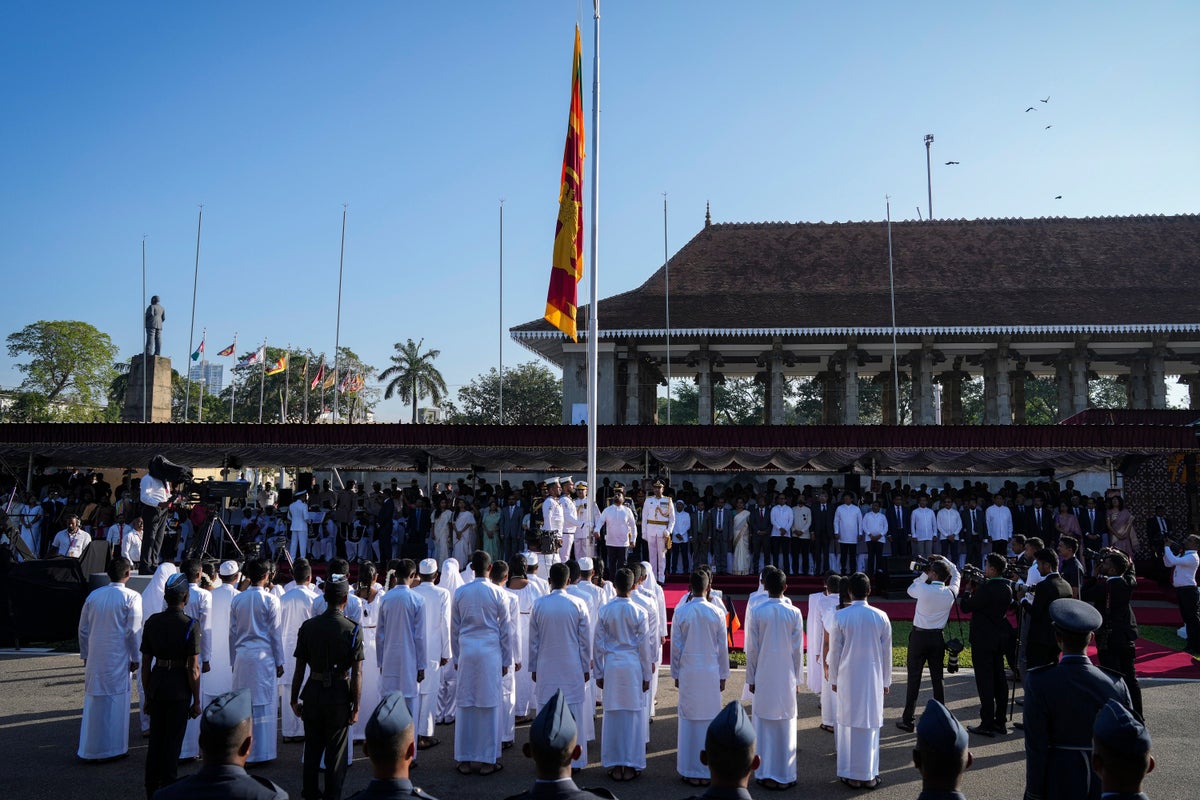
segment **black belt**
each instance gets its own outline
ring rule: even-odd
[[[313,680],[324,681],[328,678],[330,680],[347,680],[349,676],[349,671],[339,671],[328,673],[323,673],[314,671],[308,676]]]
[[[187,667],[187,660],[177,660],[157,659],[154,664],[153,668],[174,669],[181,669]]]
[[[911,629],[915,632],[931,632],[942,633],[944,628],[930,629],[918,627],[915,626]]]

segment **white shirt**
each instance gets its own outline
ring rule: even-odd
[[[605,541],[608,546],[621,547],[630,547],[636,541],[637,533],[636,521],[632,512],[627,506],[614,504],[606,508],[600,516],[600,521],[605,530]]]
[[[205,674],[202,683],[202,694],[211,698],[232,690],[234,652],[230,645],[232,607],[233,601],[239,594],[236,584],[222,582],[211,590],[212,605],[211,609],[212,649],[211,671]]]
[[[769,598],[756,605],[752,620],[748,618],[745,650],[747,661],[746,683],[754,686],[753,716],[764,719],[792,719],[797,715],[796,691],[804,682],[803,644],[804,634],[803,616],[800,611],[782,598]]]
[[[319,592],[310,584],[305,584],[288,589],[280,600],[280,627],[285,656],[285,675],[280,679],[283,684],[291,684],[294,676],[295,662],[294,654],[296,647],[299,629],[302,623],[313,617],[313,603]]]
[[[107,541],[111,546],[119,548],[119,555],[128,559],[135,565],[140,561],[142,541],[142,534],[136,530],[130,525],[118,523],[110,527],[107,536]]]
[[[423,581],[412,589],[425,602],[425,617],[426,683],[431,684],[427,687],[423,685],[423,689],[436,691],[439,687],[430,680],[430,674],[440,669],[440,662],[451,658],[450,638],[451,616],[451,596],[448,590],[435,584]]]
[[[119,696],[130,692],[130,665],[140,662],[140,639],[142,628],[142,609],[141,596],[120,583],[114,583],[93,591],[87,598],[83,607],[78,627],[78,638],[81,658],[85,661],[84,692],[90,695]]]
[[[1013,520],[1011,511],[1006,505],[997,506],[993,504],[987,508],[985,518],[987,529],[987,535],[988,539],[1007,541],[1011,539],[1013,532]]]
[[[854,600],[849,607],[835,612],[836,622],[832,627],[828,660],[829,680],[838,690],[837,724],[853,728],[881,728],[883,723],[884,689],[891,686],[892,672],[892,633],[890,621],[883,612],[868,605],[865,600]]]
[[[510,607],[501,589],[485,577],[476,577],[473,581],[460,587],[453,596],[451,628],[451,647],[457,670],[457,702],[460,707],[492,708],[502,704],[502,665],[514,663],[511,635]]]
[[[799,538],[808,538],[810,534],[812,519],[812,514],[807,505],[799,505],[793,508],[793,523],[792,530],[800,534]]]
[[[919,574],[908,588],[908,595],[917,600],[913,623],[914,627],[929,630],[942,630],[947,623],[960,587],[961,577],[955,565],[946,560],[952,574],[949,583],[939,581],[927,582],[925,573]]]
[[[211,618],[212,602],[212,596],[210,591],[202,588],[197,584],[189,584],[189,598],[185,607],[185,613],[198,623],[201,629],[201,646],[200,659],[202,663],[211,662],[212,652],[212,622]]]
[[[883,512],[868,511],[863,517],[862,528],[864,534],[868,541],[875,541],[872,537],[878,536],[880,541],[888,533],[888,524],[886,516]]]
[[[834,516],[834,533],[840,544],[856,544],[861,537],[862,525],[862,513],[856,505],[843,503],[837,506]]]
[[[942,508],[937,511],[936,519],[937,529],[939,538],[944,539],[957,539],[962,530],[962,519],[960,513],[956,510],[952,508]]]
[[[564,508],[560,500],[552,497],[547,497],[542,505],[543,519],[543,526],[546,531],[556,531],[561,533],[564,529],[565,524],[564,513]]]
[[[790,532],[794,521],[794,516],[793,509],[785,504],[777,504],[772,507],[770,515],[772,526],[771,537],[781,537],[790,536]]]
[[[918,541],[932,541],[936,534],[936,519],[934,511],[928,507],[917,507],[911,511],[911,529],[913,538]]]
[[[1200,556],[1196,550],[1186,550],[1182,556],[1175,556],[1170,548],[1164,548],[1164,565],[1173,567],[1172,582],[1173,587],[1182,587],[1197,586],[1196,574],[1200,563]]]
[[[721,710],[721,698],[720,681],[728,678],[729,672],[728,646],[724,615],[716,606],[697,597],[678,606],[673,617],[671,632],[670,675],[679,682],[678,714],[682,719],[704,721],[713,719]]]
[[[691,516],[687,513],[677,513],[675,525],[672,534],[672,540],[676,543],[686,543],[690,541],[690,535]]]
[[[587,608],[583,601],[558,588],[535,601],[530,620],[529,662],[526,666],[536,677],[536,696],[539,707],[548,701],[558,689],[562,690],[569,705],[584,702],[584,673],[590,672],[592,655],[591,626]]]
[[[58,532],[52,542],[52,548],[57,551],[59,555],[75,558],[80,558],[87,547],[91,542],[91,537],[83,528],[79,528],[73,535],[65,529]]]
[[[147,474],[140,479],[139,486],[139,492],[140,502],[145,505],[156,506],[168,502],[170,495],[170,488],[168,484]]]
[[[309,508],[307,504],[303,499],[298,499],[289,505],[290,530],[307,535],[308,527]]]
[[[425,670],[428,657],[426,637],[426,610],[423,598],[404,583],[386,592],[381,602],[376,636],[377,658],[381,676],[399,679],[399,690],[407,697],[415,697],[419,692],[417,670]]]
[[[604,680],[604,704],[608,711],[641,711],[645,702],[641,684],[650,681],[653,674],[654,650],[649,616],[644,608],[634,603],[631,598],[617,597],[601,609],[596,628],[593,656],[596,680]]]
[[[253,705],[265,705],[271,703],[278,690],[276,673],[278,668],[284,666],[286,659],[282,641],[280,603],[278,598],[261,586],[253,586],[235,596],[231,605],[230,626],[228,641],[233,662],[233,689],[250,688]]]

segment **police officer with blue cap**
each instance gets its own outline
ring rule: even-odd
[[[756,752],[756,739],[753,724],[738,701],[733,701],[726,705],[709,724],[705,738],[705,747],[700,754],[700,761],[709,768],[710,784],[703,794],[689,799],[705,798],[709,800],[750,800],[751,796],[748,789],[750,778],[762,761]]]
[[[916,746],[913,752],[913,763],[922,776],[922,790],[917,800],[965,800],[965,795],[961,791],[961,775],[974,762],[969,748],[969,739],[967,731],[943,704],[930,698],[916,727]]]
[[[604,789],[581,789],[573,782],[571,763],[581,755],[582,750],[577,741],[577,727],[563,692],[560,688],[541,709],[530,725],[529,741],[523,747],[523,754],[535,762],[536,778],[531,789],[506,800],[591,800],[598,797],[615,800],[615,795]]]
[[[1098,712],[1111,698],[1129,709],[1132,699],[1120,673],[1094,666],[1085,654],[1094,632],[1102,623],[1101,613],[1088,603],[1070,598],[1059,598],[1049,605],[1049,615],[1062,656],[1058,663],[1035,668],[1027,671],[1024,710],[1026,769],[1025,800],[1100,800],[1100,780],[1092,768],[1092,725]]]
[[[416,745],[413,721],[401,692],[391,692],[384,697],[373,712],[366,725],[363,749],[372,764],[373,778],[365,789],[352,796],[350,800],[399,800],[406,798],[436,799],[413,785],[409,776]]]
[[[1155,766],[1155,760],[1151,754],[1151,738],[1146,728],[1132,711],[1111,698],[1096,716],[1092,731],[1093,739],[1092,768],[1100,778],[1103,800],[1148,800],[1148,795],[1142,792],[1142,780]]]
[[[205,708],[201,717],[199,742],[204,764],[198,772],[157,791],[153,800],[285,800],[289,797],[281,787],[264,777],[248,774],[244,768],[252,743],[252,706],[250,690],[243,689],[219,695]]]

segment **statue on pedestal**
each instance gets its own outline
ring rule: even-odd
[[[145,330],[146,334],[145,351],[145,356],[160,356],[163,324],[165,320],[165,308],[160,304],[159,297],[156,295],[151,298],[151,303],[145,311]]]

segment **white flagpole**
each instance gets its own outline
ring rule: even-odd
[[[343,213],[339,265],[338,295],[335,334],[335,357],[334,368],[335,388],[333,400],[333,407],[332,422],[336,424],[338,415],[338,397],[337,384],[339,377],[340,319],[344,258],[344,250],[347,210],[347,205],[343,204]]]
[[[591,262],[587,352],[588,377],[587,454],[587,476],[590,496],[595,497],[597,490],[597,419],[598,395],[598,283],[599,157],[599,67],[600,23],[599,0],[594,0],[594,48],[592,125],[591,214],[590,257]],[[593,509],[593,504],[588,504],[586,508]]]
[[[142,369],[142,422],[144,423],[148,420],[147,405],[147,396],[148,392],[147,381],[147,363],[148,357],[144,346],[143,348]],[[142,308],[144,314],[147,307],[146,296],[146,235],[144,235],[142,241]],[[142,337],[143,343],[145,340],[145,326],[143,323]]]
[[[893,388],[895,408],[895,425],[901,425],[900,412],[900,395],[897,341],[896,310],[892,239],[890,212],[890,196],[885,196],[885,203],[887,218],[888,257],[892,325],[891,329],[893,362],[893,378],[894,384]]]
[[[195,257],[194,277],[191,319],[189,334],[188,359],[186,363],[190,364],[194,335],[194,324],[196,300],[198,283],[198,269],[200,250],[201,233],[203,210],[202,203],[199,208]],[[190,390],[191,386],[189,365],[188,373],[184,376],[187,381],[185,389],[185,406],[183,421],[187,422],[190,409]]]
[[[234,365],[230,370],[230,386],[231,392],[230,415],[230,423],[234,422],[234,409],[236,394],[236,379],[237,375],[236,371],[237,365],[237,333],[235,332],[232,348],[235,361]]]
[[[263,420],[263,406],[265,386],[265,370],[267,357],[266,356],[266,340],[265,338],[260,352],[262,357],[259,360],[261,365],[260,374],[260,392],[259,415],[258,422],[261,424]]]

